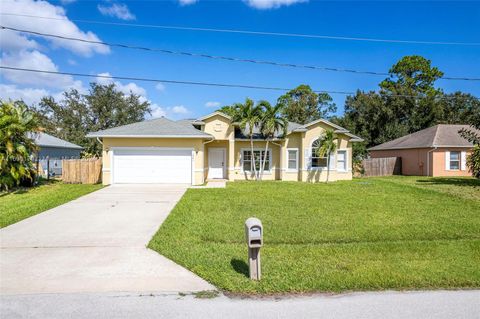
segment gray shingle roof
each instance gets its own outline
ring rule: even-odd
[[[398,149],[419,148],[442,147],[471,147],[474,145],[463,138],[457,132],[464,128],[471,129],[470,125],[459,125],[439,124],[423,130],[407,135],[385,143],[369,148],[369,150],[383,150]]]
[[[163,117],[159,118],[130,124],[117,127],[96,132],[89,133],[86,137],[181,137],[204,138],[212,137],[211,135],[196,129],[186,121],[173,121]]]
[[[45,133],[39,133],[31,136],[34,140],[37,145],[41,147],[50,147],[63,148],[80,149],[84,149],[80,146]]]

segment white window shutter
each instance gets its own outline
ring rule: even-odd
[[[445,170],[450,170],[450,153],[451,152],[447,151],[445,153]]]
[[[336,166],[335,163],[336,165],[335,160],[335,154],[331,153],[333,154],[330,154],[329,167],[330,170],[335,169]]]
[[[304,162],[305,169],[310,169],[311,165],[311,152],[309,148],[305,148],[304,157],[305,161]]]
[[[463,151],[461,153],[461,170],[464,171],[466,170],[466,153],[467,152]]]

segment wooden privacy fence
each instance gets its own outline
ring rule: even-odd
[[[91,159],[70,159],[62,161],[62,180],[67,183],[71,183],[92,184],[99,183],[101,180],[102,160],[98,158],[93,158]]]
[[[401,175],[402,170],[401,167],[401,157],[387,157],[385,158],[376,158],[364,159],[362,162],[364,173],[363,175],[367,177],[370,176],[380,176]]]

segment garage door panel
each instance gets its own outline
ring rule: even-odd
[[[115,150],[113,157],[113,169],[114,183],[191,183],[192,166],[191,151],[187,150],[157,150],[126,149],[122,150]]]

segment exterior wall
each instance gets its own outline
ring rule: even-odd
[[[303,158],[302,165],[301,181],[314,182],[326,181],[328,173],[330,181],[343,180],[352,180],[352,145],[348,140],[350,139],[344,135],[340,134],[337,137],[337,151],[341,150],[346,151],[347,159],[347,172],[337,171],[337,157],[335,153],[333,157],[332,167],[329,174],[327,168],[309,168],[307,159],[310,153],[312,143],[322,135],[327,129],[331,129],[329,126],[323,123],[317,123],[317,124],[309,127],[308,131],[304,133],[303,143],[302,158]]]
[[[410,149],[392,150],[388,150],[370,151],[370,155],[372,158],[395,157],[401,157],[402,175],[426,176],[431,175],[432,168],[431,166],[432,160],[431,152],[429,154],[430,148],[422,148],[418,149]]]
[[[225,140],[213,140],[215,141],[205,143],[205,147],[204,152],[205,156],[204,163],[204,175],[205,181],[208,177],[209,165],[209,149],[214,148],[224,148],[225,150],[225,160],[226,158],[225,167],[225,178],[228,178],[228,164],[230,160],[230,155],[231,157],[229,150],[230,145],[229,141]]]
[[[250,140],[234,140],[234,128],[228,119],[220,115],[214,115],[204,120],[203,130],[214,136],[216,140],[185,138],[103,138],[103,183],[106,185],[111,183],[111,147],[155,147],[178,148],[192,148],[194,152],[194,180],[196,185],[203,184],[208,176],[208,149],[216,147],[226,148],[226,178],[232,181],[237,180],[249,180],[253,178],[253,174],[244,172],[242,166],[242,149],[250,149]],[[323,132],[330,127],[323,123],[318,123],[311,126],[307,132],[292,133],[283,141],[270,142],[268,147],[271,151],[271,170],[263,173],[263,180],[307,181],[308,182],[325,181],[327,177],[327,168],[313,168],[308,167],[310,152],[312,142],[320,137]],[[329,180],[352,180],[352,146],[349,137],[339,134],[337,150],[345,150],[347,155],[347,172],[337,171],[337,158],[335,153],[329,175]],[[287,170],[287,149],[298,149],[298,170]],[[265,150],[266,141],[254,141],[254,148]]]
[[[229,140],[234,138],[234,127],[227,118],[220,115],[215,115],[204,120],[205,124],[203,128],[204,132],[212,135],[217,140]]]
[[[243,149],[251,150],[250,141],[235,141],[234,167],[233,180],[249,180],[254,177],[252,173],[248,173],[243,171],[241,158]],[[263,180],[280,180],[280,147],[270,142],[268,147],[271,151],[272,155],[271,170],[268,172],[264,172],[263,176]],[[264,150],[266,145],[266,141],[255,141],[254,144],[254,149],[260,149]]]
[[[393,157],[402,157],[402,175],[431,176],[470,176],[468,169],[464,170],[445,170],[445,151],[462,151],[467,152],[467,157],[470,149],[466,148],[440,148],[436,149],[432,148],[422,148],[420,149],[385,150],[370,151],[370,155],[372,158]]]
[[[432,151],[433,160],[433,164],[432,168],[433,172],[432,176],[442,176],[446,177],[461,176],[471,176],[471,172],[469,171],[467,166],[463,171],[462,168],[462,157],[460,160],[460,170],[447,170],[445,165],[446,159],[446,151],[455,151],[466,152],[466,158],[471,153],[471,149],[465,148],[440,148]]]
[[[110,184],[111,180],[111,172],[110,168],[111,160],[111,147],[154,147],[177,148],[192,148],[194,151],[194,180],[196,185],[204,183],[204,140],[199,138],[194,139],[192,138],[118,138],[104,138],[103,141],[102,163],[103,163],[102,173],[103,184],[106,185]]]

